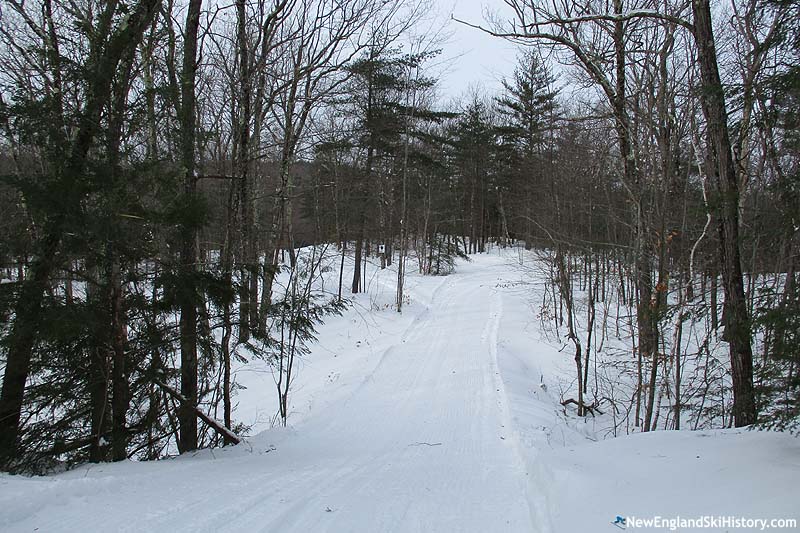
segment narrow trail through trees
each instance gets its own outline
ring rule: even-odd
[[[514,434],[497,361],[499,331],[503,314],[503,293],[496,288],[498,279],[509,271],[501,258],[486,258],[448,278],[433,291],[430,301],[409,306],[419,314],[393,348],[386,350],[370,375],[342,401],[323,407],[293,429],[266,433],[237,448],[213,452],[211,461],[186,459],[142,465],[103,465],[104,475],[90,470],[93,480],[77,479],[77,472],[56,478],[46,491],[68,499],[58,523],[37,522],[36,510],[11,527],[33,525],[49,531],[91,527],[109,530],[136,523],[139,530],[248,531],[540,531],[531,514],[528,473]],[[113,515],[115,523],[85,523],[89,502],[81,499],[74,484],[110,483],[114,476],[126,476],[118,492],[100,497],[118,509],[132,509]],[[131,522],[133,510],[144,508],[148,510]]]

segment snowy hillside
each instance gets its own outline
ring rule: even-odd
[[[241,445],[157,462],[89,465],[55,476],[34,478],[0,475],[0,531],[254,531],[277,532],[592,532],[615,531],[614,517],[684,517],[732,515],[755,519],[799,519],[795,482],[800,474],[800,440],[784,434],[745,431],[657,432],[607,439],[594,419],[579,420],[561,405],[560,389],[574,370],[571,355],[546,340],[513,256],[495,252],[458,265],[457,273],[446,277],[424,277],[409,273],[406,289],[410,298],[401,315],[392,308],[396,270],[369,269],[366,294],[358,295],[343,316],[328,318],[294,382],[288,428],[269,428],[277,405],[270,368],[256,360],[239,368],[236,419],[252,426],[254,435]],[[339,273],[328,272],[330,291]]]

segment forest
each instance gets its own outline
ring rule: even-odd
[[[460,98],[445,98],[438,89],[441,46],[428,0],[234,0],[227,4],[194,0],[5,0],[0,7],[0,218],[0,470],[39,473],[88,462],[147,460],[240,442],[249,428],[235,417],[237,385],[231,369],[257,358],[271,365],[279,407],[273,423],[285,426],[298,360],[310,353],[319,325],[348,308],[350,296],[364,291],[367,260],[397,269],[395,311],[403,313],[406,272],[445,277],[462,261],[495,247],[534,251],[549,280],[536,317],[554,330],[575,368],[575,382],[563,401],[579,418],[614,411],[616,433],[749,426],[797,432],[800,412],[800,2],[796,0],[496,0],[500,15],[485,20],[451,21],[520,45],[516,66],[499,91],[465,90]],[[337,284],[322,291],[318,283],[332,254],[341,262]],[[618,360],[611,368],[599,364],[598,353],[615,337]],[[612,395],[617,376],[628,376],[632,390]],[[353,277],[343,278],[345,259],[354,263]]]

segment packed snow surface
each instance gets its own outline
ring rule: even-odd
[[[409,297],[401,315],[393,307],[395,270],[369,269],[368,292],[355,298],[351,310],[326,322],[310,355],[305,358],[294,387],[289,428],[268,428],[275,409],[274,384],[267,367],[257,361],[240,369],[236,380],[248,388],[239,392],[236,417],[261,432],[237,447],[202,451],[159,462],[88,465],[59,475],[36,478],[0,475],[0,531],[206,531],[328,532],[616,532],[615,516],[661,516],[734,515],[756,518],[799,518],[796,487],[800,466],[800,441],[787,435],[744,431],[700,432],[653,432],[595,442],[592,421],[577,420],[559,405],[559,385],[574,372],[570,352],[545,340],[539,332],[529,279],[512,265],[514,257],[490,253],[460,264],[456,273],[446,277],[410,276],[407,285]],[[332,271],[326,285],[334,290],[338,274]]]

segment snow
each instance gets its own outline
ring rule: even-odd
[[[239,446],[198,452],[159,462],[87,465],[62,474],[36,478],[0,475],[0,531],[85,531],[446,532],[615,532],[614,516],[682,516],[735,514],[755,518],[799,518],[794,490],[800,469],[800,441],[788,435],[740,430],[709,432],[656,432],[603,440],[594,419],[579,420],[561,407],[559,393],[574,372],[572,357],[542,331],[525,274],[511,265],[516,256],[491,253],[460,263],[455,274],[445,277],[423,277],[410,272],[406,287],[410,298],[401,315],[392,308],[396,271],[369,267],[367,293],[354,298],[351,310],[327,320],[310,355],[304,359],[293,387],[288,428],[269,427],[277,404],[270,370],[258,360],[237,369],[236,378],[246,388],[238,391],[235,418],[253,426],[255,435]],[[327,272],[326,289],[335,290],[338,271]]]
[[[800,441],[788,435],[746,430],[718,431],[666,431],[636,434],[544,453],[540,462],[546,466],[551,480],[546,489],[554,504],[551,516],[556,531],[579,531],[602,530],[604,521],[610,522],[617,516],[686,518],[691,519],[707,516],[741,517],[753,519],[800,518],[797,502],[796,482],[800,464]],[[679,531],[701,531],[705,529],[687,527]],[[728,528],[717,528],[713,531],[724,531]]]

